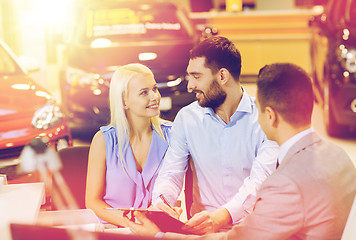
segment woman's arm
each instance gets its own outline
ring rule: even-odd
[[[127,224],[125,222],[121,211],[109,211],[104,208],[112,207],[103,201],[103,196],[105,192],[106,170],[106,152],[104,136],[102,132],[98,131],[93,138],[90,148],[89,155],[87,176],[86,185],[86,190],[85,201],[86,207],[92,209],[97,216],[102,219],[110,223],[117,225],[126,227]]]

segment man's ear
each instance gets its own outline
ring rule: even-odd
[[[231,76],[230,72],[225,68],[221,68],[218,72],[218,80],[219,80],[218,82],[223,85],[226,84],[226,83]]]
[[[270,123],[274,128],[278,127],[278,124],[279,120],[277,112],[272,108],[268,106],[265,108],[266,114],[267,112],[267,117],[270,122]]]

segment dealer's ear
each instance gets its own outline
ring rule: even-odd
[[[267,120],[269,123],[269,125],[275,128],[277,128],[279,123],[280,118],[278,113],[271,107],[270,106],[266,106],[265,109],[266,116]]]

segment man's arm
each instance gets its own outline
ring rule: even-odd
[[[189,156],[189,149],[187,143],[185,134],[184,123],[181,112],[180,111],[177,115],[172,127],[170,139],[169,143],[169,147],[163,160],[163,163],[156,180],[154,186],[152,196],[152,205],[155,206],[162,201],[160,197],[161,193],[167,199],[170,204],[174,205],[182,189],[184,181],[184,177],[187,169]]]
[[[224,208],[219,208],[213,212],[203,211],[196,214],[189,220],[188,220],[183,228],[185,230],[188,232],[195,234],[201,234],[212,233],[216,232],[221,228],[227,225],[231,224],[231,218],[229,212]]]
[[[130,230],[137,235],[151,238],[164,239],[200,239],[209,240],[207,239],[213,240],[226,239],[224,238],[228,235],[224,232],[225,233],[218,233],[210,234],[202,236],[194,235],[187,235],[176,233],[164,233],[150,220],[144,215],[144,213],[139,212],[135,212],[134,214],[135,218],[141,223],[136,223],[126,218],[126,225],[129,226]]]
[[[273,180],[269,179],[264,183],[259,192],[253,212],[240,224],[236,225],[232,230],[228,232],[228,239],[262,239],[266,240],[279,239],[286,239],[296,232],[301,228],[304,221],[304,213],[302,196],[298,187],[295,183],[286,176],[279,174],[277,176],[273,175]]]
[[[265,179],[275,170],[279,147],[274,141],[265,140],[260,146],[256,157],[252,165],[250,176],[245,179],[243,184],[235,195],[232,200],[227,203],[213,212],[204,211],[194,215],[186,224],[188,226],[187,230],[195,234],[201,234],[215,232],[223,227],[233,223],[236,223],[240,221],[250,213],[255,203],[256,191]]]
[[[233,198],[233,199],[221,207],[228,209],[227,210],[230,214],[233,223],[237,223],[247,216],[251,212],[256,200],[256,193],[263,181],[270,175],[274,172],[276,168],[276,164],[279,151],[279,147],[277,143],[269,140],[265,140],[260,146],[258,150],[257,155],[253,162],[251,169],[250,175],[245,179],[243,184]]]
[[[258,194],[256,203],[252,213],[245,218],[242,222],[236,225],[229,231],[216,234],[208,234],[199,238],[192,236],[185,237],[181,235],[179,236],[173,233],[164,234],[164,238],[191,239],[202,239],[206,240],[211,239],[232,239],[230,240],[257,239],[271,240],[278,239],[287,239],[301,228],[304,222],[304,217],[305,209],[303,208],[304,202],[298,186],[287,176],[278,173],[278,176],[274,175],[272,179],[268,179],[261,187]]]
[[[244,221],[234,226],[230,231],[217,233],[209,234],[203,236],[185,235],[173,233],[165,233],[162,239],[185,239],[216,240],[229,239],[233,240],[246,239],[262,239],[266,240],[281,239],[286,239],[302,227],[304,216],[303,201],[298,186],[286,176],[280,174],[272,180],[264,183],[259,192],[254,210],[250,215],[246,217]],[[156,236],[160,229],[144,216],[140,212],[136,215],[142,224],[130,222],[127,224],[133,232],[139,235],[150,236]]]

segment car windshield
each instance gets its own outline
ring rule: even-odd
[[[17,65],[6,50],[0,45],[0,75],[11,75],[16,73],[20,70],[19,69]]]
[[[169,4],[156,5],[150,4],[137,4],[133,6],[128,5],[117,7],[96,8],[87,11],[85,15],[85,23],[81,26],[86,26],[81,32],[80,42],[89,43],[94,40],[100,38],[104,38],[114,42],[122,41],[143,40],[160,40],[183,39],[192,35],[194,30],[192,28],[186,15],[174,6]]]

